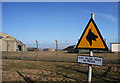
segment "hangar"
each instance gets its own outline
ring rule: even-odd
[[[23,43],[12,36],[4,33],[0,33],[0,45],[1,51],[25,51],[25,44],[23,44]]]

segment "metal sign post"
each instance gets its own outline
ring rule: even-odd
[[[92,66],[93,65],[89,64],[89,66],[88,70],[89,68],[88,73],[88,83],[91,83],[92,73]],[[89,56],[93,56],[93,52],[94,51],[90,50]]]
[[[92,75],[92,65],[89,64],[88,73],[88,83],[91,83]],[[93,56],[93,51],[91,50],[90,49],[89,56]],[[94,13],[93,14],[92,12],[91,17],[94,21]]]

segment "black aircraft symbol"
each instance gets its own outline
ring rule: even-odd
[[[92,32],[91,33],[91,29],[89,29],[88,36],[87,34],[86,38],[89,43],[91,47],[92,45],[92,40],[96,41],[97,40],[95,39],[99,37]]]

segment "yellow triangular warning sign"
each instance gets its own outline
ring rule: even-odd
[[[79,49],[83,49],[98,50],[108,50],[107,46],[104,41],[95,23],[93,19],[91,18],[84,31],[80,39],[77,44],[76,48]]]

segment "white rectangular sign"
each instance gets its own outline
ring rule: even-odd
[[[89,56],[86,56],[78,55],[78,62],[83,63],[95,65],[99,65],[102,66],[103,58],[101,57],[95,57],[91,56],[93,57]]]

